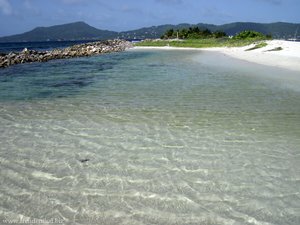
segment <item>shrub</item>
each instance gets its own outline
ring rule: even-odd
[[[257,49],[262,48],[267,46],[267,43],[263,42],[262,42],[258,44],[257,44],[253,47],[245,50],[245,51],[249,51]]]
[[[248,39],[267,39],[265,35],[259,32],[248,30],[244,31],[243,31],[233,37],[235,39],[245,39],[243,40]]]

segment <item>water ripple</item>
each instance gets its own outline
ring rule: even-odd
[[[259,66],[250,68],[240,62],[220,68],[207,62],[208,58],[227,60],[221,56],[194,52],[162,52],[152,51],[140,52],[130,51],[123,54],[113,54],[104,60],[113,61],[101,70],[101,58],[75,59],[69,65],[64,61],[52,62],[46,65],[27,65],[23,68],[38,76],[29,78],[28,89],[46,84],[46,89],[35,89],[31,99],[19,101],[16,97],[28,93],[24,88],[17,93],[1,92],[0,119],[0,221],[11,219],[17,220],[42,219],[49,221],[56,219],[61,224],[187,224],[223,224],[263,224],[272,225],[279,224],[296,225],[300,223],[299,210],[300,195],[299,191],[300,179],[299,173],[300,119],[299,92],[289,89],[277,88],[281,85],[263,78],[263,71],[258,80]],[[62,99],[50,93],[53,98],[37,98],[36,93],[52,89],[61,89]],[[40,83],[45,74],[36,73],[43,68],[47,71],[56,71],[61,77],[46,77],[44,83]],[[27,80],[15,71],[22,68],[14,68],[15,76],[10,80],[20,84]],[[191,60],[197,56],[202,60],[200,64]],[[69,88],[76,90],[72,95]],[[68,69],[76,73],[69,74]]]

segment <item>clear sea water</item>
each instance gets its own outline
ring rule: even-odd
[[[88,42],[92,42],[93,40],[88,41],[88,40],[84,41],[57,41],[37,42],[16,42],[0,43],[0,53],[5,53],[22,51],[25,48],[27,48],[31,50],[42,51],[50,50],[56,48],[63,48],[68,47],[72,45],[80,44]]]
[[[130,50],[125,52],[91,57],[18,65],[0,71],[0,224],[25,224],[76,224],[181,225],[300,225],[300,73],[257,65],[229,58],[217,53],[197,51]]]

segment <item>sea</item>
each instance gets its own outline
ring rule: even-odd
[[[0,224],[59,224],[76,225],[80,224],[170,225],[300,225],[300,72],[254,64],[225,56],[220,53],[197,50],[162,50],[132,49],[122,52],[89,57],[55,60],[43,63],[20,64],[0,70]],[[63,46],[35,43],[36,49],[49,49]],[[3,48],[20,49],[30,46],[18,45]]]
[[[46,51],[58,48],[63,48],[78,44],[81,44],[96,41],[94,40],[84,40],[82,41],[54,41],[34,42],[14,42],[0,43],[0,53],[18,52],[24,50],[22,49],[27,48],[31,50],[42,51]]]

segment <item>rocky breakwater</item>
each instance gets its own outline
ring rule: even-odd
[[[33,50],[29,50],[25,48],[22,52],[11,52],[7,54],[0,53],[0,68],[4,68],[16,64],[35,62],[44,62],[55,59],[65,59],[69,58],[89,56],[107,53],[124,51],[125,50],[132,47],[131,43],[125,40],[115,39],[116,40],[111,40],[95,42],[88,43],[76,45],[62,49],[56,49],[49,51],[44,51],[42,52]]]

